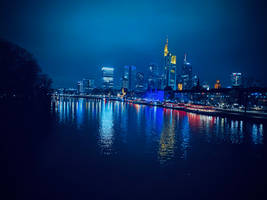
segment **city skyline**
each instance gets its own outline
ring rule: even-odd
[[[267,150],[267,91],[266,42],[267,28],[266,24],[267,12],[263,0],[129,0],[37,0],[0,0],[0,103],[2,120],[0,137],[2,169],[1,179],[3,187],[2,199],[75,199],[135,199],[139,200],[192,199],[243,199],[267,198],[266,154]]]
[[[166,35],[168,35],[172,52],[177,58],[177,67],[182,65],[184,52],[188,53],[191,62],[195,72],[203,80],[207,80],[211,86],[217,80],[221,80],[222,85],[230,84],[229,76],[234,72],[241,72],[262,81],[266,85],[266,80],[264,74],[266,74],[265,48],[264,44],[266,29],[264,18],[266,14],[260,1],[202,1],[181,2],[166,1],[155,4],[151,1],[142,2],[138,1],[129,3],[117,2],[110,3],[105,1],[90,2],[80,1],[64,3],[58,0],[52,4],[48,1],[39,3],[29,0],[24,1],[1,1],[1,27],[6,27],[0,32],[0,37],[15,43],[29,50],[37,59],[44,72],[50,75],[54,82],[53,87],[70,87],[79,79],[89,76],[96,76],[96,71],[102,66],[122,67],[126,65],[134,65],[139,72],[151,62],[163,65],[162,50],[165,44]]]
[[[192,65],[187,58],[187,53],[184,54],[183,62],[180,67],[177,63],[176,55],[172,54],[168,46],[168,37],[167,35],[165,45],[163,51],[164,62],[163,65],[159,65],[156,63],[151,63],[140,71],[136,70],[136,66],[130,65],[125,65],[124,67],[102,66],[101,68],[102,74],[97,76],[91,77],[85,77],[97,82],[98,84],[93,88],[114,89],[119,90],[123,88],[131,91],[140,90],[140,85],[143,91],[151,89],[164,90],[167,86],[173,90],[177,90],[206,89],[208,90],[213,88],[217,89],[224,88],[231,88],[236,87],[240,88],[259,87],[265,87],[253,77],[249,77],[246,73],[233,72],[229,75],[229,79],[225,78],[225,76],[223,80],[227,80],[223,83],[218,79],[216,79],[215,83],[209,83],[201,78],[198,74],[194,72]],[[78,81],[78,93],[81,93],[83,91],[80,86],[83,81]],[[103,73],[105,71],[109,71],[111,70],[113,74],[105,75]],[[140,79],[140,74],[142,77],[142,87],[139,81],[136,79]],[[138,78],[137,73],[139,76]]]

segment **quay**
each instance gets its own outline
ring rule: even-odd
[[[163,107],[161,108],[171,109],[200,114],[216,116],[227,117],[235,117],[245,119],[252,119],[267,120],[267,112],[263,111],[259,111],[239,109],[238,108],[234,109],[227,109],[214,106],[207,105],[189,104],[191,103],[184,104],[186,103],[176,103],[168,101],[162,101],[164,102],[156,101],[151,101],[143,99],[133,99],[121,98],[112,96],[96,95],[82,95],[56,94],[52,94],[52,98],[56,99],[63,98],[82,98],[98,100],[105,101],[116,101],[123,102],[131,104],[137,104],[141,105]]]

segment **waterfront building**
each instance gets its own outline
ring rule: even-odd
[[[77,94],[77,92],[78,90],[74,88],[66,88],[64,89],[63,90],[64,95],[65,94],[69,94],[74,95],[72,94]]]
[[[84,79],[82,80],[83,86],[83,91],[87,93],[88,91],[89,93],[89,88],[90,84],[88,79]]]
[[[113,88],[114,86],[114,68],[112,67],[103,67],[101,68],[102,72],[102,86],[104,89]]]
[[[215,89],[220,89],[221,87],[221,85],[220,80],[216,80],[216,82],[214,86]]]
[[[144,98],[148,100],[149,101],[161,101],[161,103],[164,99],[164,92],[163,90],[159,90],[155,89],[156,90],[147,90],[145,93]]]
[[[180,91],[184,90],[183,89],[183,87],[182,83],[178,83],[178,85],[177,89]]]
[[[128,89],[129,87],[129,67],[128,66],[124,66],[123,68],[122,83],[122,88],[124,88]]]
[[[184,61],[182,66],[181,77],[180,75],[180,80],[183,86],[183,90],[189,90],[193,87],[192,78],[193,78],[192,75],[192,68],[191,64],[187,61],[187,56],[185,53],[184,57]]]
[[[146,90],[145,85],[145,78],[143,73],[141,72],[137,72],[136,75],[136,86],[135,91],[138,92],[144,92]]]
[[[91,79],[89,79],[89,87],[90,89],[94,89],[96,87],[95,84],[95,80]]]
[[[242,73],[232,73],[231,76],[232,87],[240,87],[242,84]]]
[[[127,89],[129,90],[133,90],[135,88],[136,82],[136,67],[134,66],[124,66],[124,68],[122,80],[122,87]]]
[[[196,75],[194,75],[192,79],[192,87],[196,88],[197,87],[199,86],[199,77]]]
[[[128,87],[128,79],[123,77],[122,78],[122,88],[123,88],[127,89]]]
[[[87,93],[91,91],[95,88],[95,84],[93,79],[83,79],[82,84],[83,82],[83,91]]]
[[[77,89],[78,93],[83,93],[84,92],[83,87],[83,82],[82,81],[78,81],[77,84]]]
[[[164,74],[161,74],[158,80],[159,80],[159,84],[158,82],[159,86],[159,89],[164,90]]]
[[[150,64],[149,65],[148,78],[147,82],[148,80],[148,88],[151,89],[162,89],[162,77],[160,75],[159,66],[157,64],[153,63],[152,63]]]
[[[169,86],[170,87],[174,90],[176,90],[176,56],[171,54],[168,49],[168,38],[167,38],[164,50],[164,85],[165,87]]]
[[[205,81],[202,85],[202,88],[206,90],[209,90],[210,88],[209,84],[206,82]]]
[[[56,91],[57,94],[64,94],[65,93],[65,89],[63,88],[58,88]],[[77,91],[77,90],[76,89],[76,91]]]

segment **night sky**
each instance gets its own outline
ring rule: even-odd
[[[241,72],[260,80],[267,85],[265,78],[267,73],[266,66],[266,37],[267,33],[266,23],[267,13],[264,1],[232,0],[214,0],[204,1],[196,0],[174,1],[168,0],[136,1],[81,1],[77,0],[73,1],[48,0],[44,1],[28,0],[8,1],[0,0],[0,37],[6,39],[27,49],[35,56],[43,70],[53,79],[53,87],[74,87],[76,81],[85,77],[92,78],[99,72],[102,65],[120,67],[127,65],[135,65],[138,71],[143,71],[151,61],[163,65],[163,50],[167,34],[169,39],[169,48],[172,53],[177,55],[177,61],[179,69],[182,63],[183,55],[186,51],[189,60],[193,66],[193,72],[200,76],[201,81],[207,80],[212,86],[216,79],[220,79],[223,86],[230,85],[230,72]]]

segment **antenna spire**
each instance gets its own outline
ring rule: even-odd
[[[166,41],[166,42],[164,50],[164,56],[167,56],[169,52],[168,49],[168,35]]]

